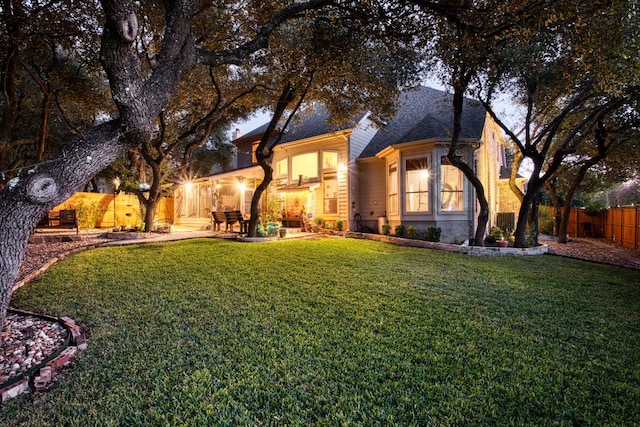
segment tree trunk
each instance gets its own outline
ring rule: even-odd
[[[584,164],[579,170],[567,191],[562,216],[558,230],[558,243],[568,243],[567,232],[569,220],[575,193],[585,177],[588,170],[593,166],[603,159],[604,159],[605,155],[599,155],[594,157]]]
[[[560,224],[558,235],[558,242],[563,243],[567,243],[567,231],[571,208],[573,201],[574,195],[589,169],[607,157],[607,156],[613,144],[606,144],[607,130],[604,123],[600,121],[594,133],[598,152],[585,162],[580,168],[574,178],[567,192],[562,220]]]
[[[532,176],[527,186],[527,191],[524,195],[520,208],[516,228],[514,235],[515,238],[514,247],[520,248],[524,248],[528,246],[527,237],[527,226],[530,220],[535,220],[536,224],[531,223],[531,229],[530,231],[536,243],[537,243],[537,203],[538,195],[543,183],[532,175]],[[536,172],[534,169],[534,175]]]
[[[161,192],[157,192],[160,194],[151,195],[146,199],[145,206],[145,212],[144,223],[145,221],[144,230],[145,232],[149,232],[153,231],[153,224],[155,219],[157,208],[162,198]]]
[[[560,204],[560,200],[557,194],[556,177],[545,182],[544,186],[548,192],[551,199],[553,209],[554,227],[554,231],[557,236],[559,236],[559,231],[561,226],[562,216],[562,208]]]
[[[273,170],[268,162],[261,161],[263,162],[259,162],[264,172],[264,177],[262,181],[256,189],[252,197],[251,208],[248,232],[249,237],[256,237],[256,231],[259,215],[259,207],[261,196],[268,187],[272,180]]]
[[[29,172],[9,181],[4,189],[0,190],[0,272],[0,325],[4,325],[6,314],[13,286],[24,258],[25,249],[29,238],[38,222],[48,211],[68,198],[74,193],[83,189],[87,182],[102,170],[113,162],[126,151],[126,145],[119,140],[121,120],[114,120],[95,127],[63,147],[63,154],[56,159],[33,168]]]
[[[471,166],[464,161],[461,156],[457,153],[458,149],[464,101],[464,89],[466,89],[466,83],[459,85],[455,85],[453,97],[453,132],[447,157],[454,166],[460,169],[473,186],[476,191],[476,195],[480,208],[477,219],[477,227],[474,234],[473,246],[484,246],[484,239],[489,218],[489,205],[482,183]],[[468,83],[468,78],[461,80]]]
[[[255,237],[257,224],[259,215],[259,203],[262,195],[273,179],[273,170],[270,164],[273,151],[273,147],[277,144],[277,139],[274,143],[272,139],[278,123],[287,107],[293,99],[294,91],[290,83],[287,83],[284,88],[279,98],[275,108],[274,115],[260,141],[256,149],[256,158],[258,163],[264,171],[264,176],[263,180],[254,193],[252,197],[251,210],[251,214],[249,222],[248,237]],[[290,114],[294,114],[295,110]]]

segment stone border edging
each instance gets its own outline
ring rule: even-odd
[[[87,347],[86,340],[79,327],[73,319],[66,317],[56,318],[16,309],[8,309],[8,311],[21,315],[34,317],[61,324],[68,331],[68,336],[63,345],[55,352],[38,365],[19,375],[0,386],[0,403],[32,390],[40,391],[44,391],[50,388],[53,383],[53,379],[56,371],[67,364],[77,351],[84,351]]]
[[[517,248],[509,247],[505,248],[497,247],[490,247],[468,246],[436,242],[432,242],[414,239],[409,239],[386,235],[355,232],[347,232],[346,237],[351,238],[372,240],[396,245],[400,246],[426,248],[455,253],[465,254],[473,256],[499,256],[503,257],[510,256],[512,257],[542,255],[548,251],[546,244],[528,248]]]

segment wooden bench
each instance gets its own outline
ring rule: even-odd
[[[67,210],[53,211],[49,211],[46,217],[41,220],[37,227],[46,228],[64,228],[71,229],[75,228],[78,235],[79,231],[77,218],[76,211],[77,210],[69,209]]]
[[[295,216],[297,217],[283,217],[281,220],[283,228],[284,227],[302,227],[302,220],[300,216]]]
[[[216,231],[220,230],[220,224],[225,223],[226,219],[224,212],[218,211],[213,211],[211,212],[212,216],[212,231]]]
[[[234,211],[225,211],[224,213],[226,224],[226,231],[232,230],[235,223],[239,223],[240,227],[240,231],[243,233],[248,233],[248,221],[245,221],[244,217],[238,209]]]

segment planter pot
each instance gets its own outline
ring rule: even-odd
[[[280,228],[279,231],[279,236],[282,238],[286,237],[287,231],[285,228]]]
[[[507,240],[503,240],[501,241],[497,241],[496,243],[498,247],[502,247],[506,248],[508,246],[509,242]]]

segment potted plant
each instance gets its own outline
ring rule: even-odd
[[[491,230],[490,236],[492,236],[496,243],[498,247],[506,247],[508,246],[508,242],[505,238],[504,232],[500,227],[496,226],[494,226]]]

